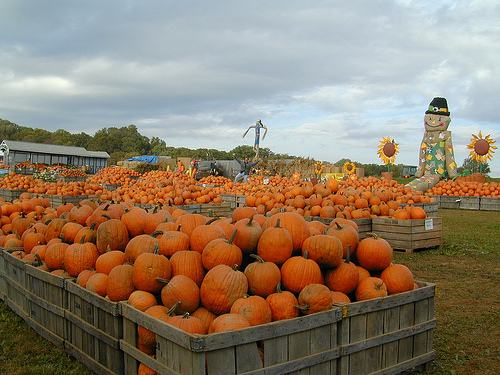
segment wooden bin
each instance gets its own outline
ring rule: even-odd
[[[233,208],[233,211],[236,207],[236,195],[228,194],[220,194],[221,198],[222,198],[223,202],[229,203],[232,210]]]
[[[480,197],[473,197],[461,196],[460,199],[459,207],[460,209],[473,210],[479,210],[480,208]]]
[[[343,307],[343,318],[340,323],[338,333],[338,342],[341,347],[341,354],[337,374],[353,375],[374,374],[397,374],[418,368],[425,369],[435,357],[435,351],[433,347],[433,330],[436,326],[436,320],[434,316],[434,306],[435,284],[417,282],[419,289],[370,300],[337,305]]]
[[[192,335],[148,315],[132,307],[121,301],[124,327],[124,339],[120,342],[125,355],[125,366],[126,374],[135,374],[141,362],[161,374],[193,375],[272,374],[302,373],[307,374],[328,374],[335,373],[340,353],[340,349],[337,342],[337,333],[342,311],[340,308],[293,319],[285,320],[238,330],[205,335]],[[155,359],[136,348],[138,324],[156,332],[157,343]]]
[[[119,341],[123,334],[123,327],[120,304],[104,298],[79,286],[75,281],[67,279],[65,286],[68,297],[68,307],[65,313],[65,317],[67,325],[67,338],[65,342],[65,350],[97,374],[114,375],[124,374],[124,355],[120,348]]]
[[[5,272],[3,276],[6,283],[7,289],[5,300],[8,306],[19,316],[26,321],[29,315],[29,310],[27,294],[26,271],[26,263],[12,254],[12,252],[19,250],[24,250],[23,248],[9,249],[1,248],[3,249],[2,254],[4,261]]]
[[[6,278],[6,263],[3,255],[3,251],[4,250],[0,249],[0,300],[5,301],[7,297],[8,284]]]
[[[379,218],[372,218],[372,231],[390,243],[394,250],[401,250],[412,254],[414,250],[438,247],[442,245],[442,217],[433,217],[435,218],[401,220],[397,219]]]
[[[500,198],[496,197],[481,197],[480,202],[480,210],[491,211],[500,211]]]
[[[460,197],[458,196],[440,196],[439,203],[439,208],[450,209],[460,209]]]
[[[0,191],[0,197],[1,197],[6,201],[11,202],[14,200],[19,198],[21,194],[27,192],[27,190],[25,189],[21,189],[15,190],[2,188]]]
[[[225,202],[221,203],[215,203],[201,204],[200,207],[200,213],[205,216],[212,217],[226,217],[230,215],[231,213],[231,204],[228,202]]]
[[[83,195],[53,195],[52,198],[52,206],[56,208],[60,205],[66,204],[67,203],[71,203],[77,206],[79,202],[88,198],[88,197],[89,196],[81,194]]]
[[[67,335],[66,328],[65,311],[67,307],[67,294],[65,288],[65,278],[40,269],[28,263],[26,266],[27,297],[28,301],[29,315],[26,323],[43,337],[62,349]]]

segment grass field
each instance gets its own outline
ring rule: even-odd
[[[437,284],[435,306],[438,325],[434,332],[434,345],[438,356],[427,374],[438,375],[450,374],[487,375],[499,374],[500,364],[500,212],[452,210],[439,210],[439,216],[443,217],[443,246],[439,249],[426,250],[412,254],[396,253],[395,262],[405,264],[414,272],[416,279]],[[2,302],[0,302],[0,374],[9,375],[78,374],[85,375],[93,373],[60,350],[41,338],[33,331]]]

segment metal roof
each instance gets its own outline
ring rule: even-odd
[[[28,142],[15,141],[7,140],[3,140],[2,144],[6,144],[10,151],[19,151],[37,153],[61,155],[66,155],[86,157],[101,158],[110,158],[110,156],[107,152],[103,151],[88,151],[82,147],[65,146],[61,145],[48,144],[44,144]]]

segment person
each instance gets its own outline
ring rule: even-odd
[[[250,173],[251,168],[257,164],[262,159],[260,159],[255,162],[250,162],[248,157],[244,157],[244,161],[239,160],[233,153],[233,156],[235,159],[240,165],[240,171],[236,176],[234,181],[235,185],[242,177],[245,183],[248,181],[248,177]]]

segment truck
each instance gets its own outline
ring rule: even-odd
[[[415,177],[415,174],[417,170],[417,166],[403,166],[402,175],[405,178],[411,178]]]

